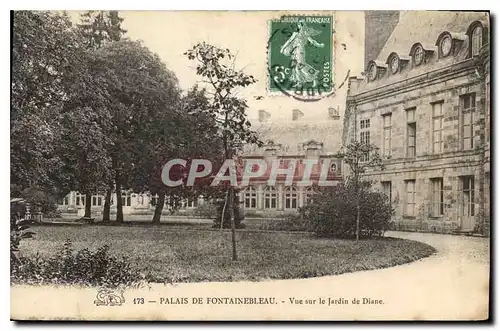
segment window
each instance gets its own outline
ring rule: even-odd
[[[255,189],[253,186],[249,186],[245,191],[244,196],[244,207],[247,208],[257,208],[257,194]]]
[[[266,209],[276,209],[277,207],[277,193],[275,188],[273,187],[268,186],[267,188],[266,186],[264,197],[264,205]]]
[[[442,57],[446,57],[450,54],[452,47],[452,40],[450,35],[445,35],[447,36],[444,36],[440,43],[440,49],[441,55]]]
[[[102,206],[102,197],[100,196],[92,196],[92,206]]]
[[[433,148],[432,149],[434,154],[439,154],[443,152],[443,102],[437,102],[432,104],[432,119],[433,119],[432,123],[433,127],[432,128],[433,132],[432,137]]]
[[[471,39],[471,52],[472,56],[474,56],[479,55],[481,47],[482,47],[483,31],[482,26],[478,25],[473,29]]]
[[[198,204],[198,198],[196,197],[188,197],[184,204],[186,208],[196,208]]]
[[[441,217],[444,213],[444,201],[443,182],[443,178],[431,178],[430,182],[431,184],[431,215],[434,217]]]
[[[312,187],[307,187],[304,193],[304,205],[312,204],[313,202],[313,196],[315,192],[314,191]]]
[[[417,47],[414,52],[414,56],[413,59],[416,66],[418,66],[422,64],[424,60],[424,50],[422,46],[417,46]]]
[[[64,205],[69,205],[69,195],[68,195],[64,197],[62,203]]]
[[[289,187],[285,188],[285,209],[295,209],[298,207],[297,200],[298,202],[298,197],[297,190],[295,187]]]
[[[128,194],[122,194],[122,206],[131,206],[131,196]]]
[[[416,155],[416,117],[415,112],[416,114],[416,108],[411,108],[413,109],[409,109],[406,111],[407,119],[407,157],[415,157]]]
[[[377,76],[377,66],[375,63],[371,65],[369,69],[369,81],[373,81],[376,80]]]
[[[385,114],[387,115],[383,115],[383,154],[386,158],[387,157],[391,156],[391,123],[392,115],[390,114]]]
[[[415,199],[415,180],[406,180],[405,183],[405,216],[415,216],[415,204],[416,206]]]
[[[138,200],[138,204],[140,205],[144,205],[144,196],[142,193],[140,196],[139,194]]]
[[[394,55],[390,60],[390,66],[391,72],[392,74],[396,74],[398,72],[399,66],[399,60],[398,56]]]
[[[392,185],[391,181],[383,181],[381,182],[382,188],[382,190],[384,194],[388,197],[390,204],[392,201]]]
[[[360,142],[363,144],[370,144],[370,119],[363,119],[365,120],[360,120]],[[367,162],[369,159],[369,154],[367,153],[361,158],[360,162]]]
[[[472,93],[461,96],[462,112],[461,114],[462,120],[461,134],[462,138],[462,150],[468,150],[473,149],[474,145],[474,128],[473,121],[474,123],[475,101],[475,93]]]
[[[461,178],[462,190],[462,216],[474,216],[475,209],[474,198],[474,176],[465,176]]]
[[[79,206],[85,206],[85,195],[77,194],[76,197],[76,205]]]
[[[158,197],[159,199],[158,195],[155,195],[151,197],[150,203],[152,206],[156,206],[158,202]]]

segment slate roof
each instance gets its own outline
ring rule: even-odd
[[[451,33],[465,33],[472,22],[478,20],[487,23],[487,16],[485,12],[461,12],[439,11],[401,11],[399,21],[376,60],[385,63],[389,55],[394,52],[401,56],[408,56],[411,48],[413,44],[420,42],[424,48],[434,50],[436,41],[438,37],[443,31],[447,31]]]
[[[262,141],[265,142],[269,140],[273,141],[275,145],[281,144],[282,148],[278,151],[278,155],[303,155],[305,152],[302,145],[312,140],[323,144],[323,152],[320,154],[334,154],[340,150],[342,142],[341,136],[342,130],[342,120],[327,119],[322,121],[312,120],[282,121],[278,121],[258,122],[252,123],[252,129],[257,131],[260,135]],[[262,155],[265,149],[254,146],[246,146],[245,151],[245,155]]]

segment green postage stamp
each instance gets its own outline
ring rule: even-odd
[[[282,16],[281,18],[271,20],[269,24],[268,59],[269,83],[268,89],[271,93],[280,92],[293,97],[306,99],[313,98],[320,98],[332,94],[334,85],[333,48],[334,18],[330,16]]]

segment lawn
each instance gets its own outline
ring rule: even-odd
[[[51,256],[62,247],[66,239],[70,239],[76,249],[88,248],[93,250],[105,244],[110,244],[112,253],[129,258],[134,265],[156,282],[170,281],[179,282],[225,281],[306,278],[327,275],[333,275],[356,271],[383,268],[410,262],[432,254],[435,250],[430,246],[418,242],[389,238],[365,240],[359,241],[317,238],[310,234],[270,233],[243,231],[237,233],[239,260],[235,262],[231,261],[231,249],[230,232],[225,232],[223,240],[224,246],[219,248],[220,232],[190,228],[171,228],[163,226],[33,226],[32,229],[36,234],[34,239],[25,239],[21,245],[21,253],[26,256],[38,253],[43,256]]]

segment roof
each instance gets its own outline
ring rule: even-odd
[[[271,121],[259,123],[253,123],[251,128],[260,134],[260,138],[264,143],[271,139],[275,145],[281,144],[282,148],[278,151],[278,155],[299,155],[304,154],[303,145],[313,140],[323,144],[323,154],[332,154],[338,152],[342,143],[341,135],[342,129],[342,120],[327,119],[322,121],[312,120],[284,121]],[[259,155],[263,154],[264,148],[258,148],[255,146],[247,146],[245,150],[245,155]]]
[[[399,21],[376,60],[385,63],[388,57],[392,52],[396,52],[400,56],[408,56],[413,45],[418,42],[426,49],[434,50],[436,41],[438,37],[443,31],[447,31],[451,33],[465,33],[472,22],[478,20],[484,22],[488,22],[488,17],[486,12],[461,12],[439,11],[401,11]]]

